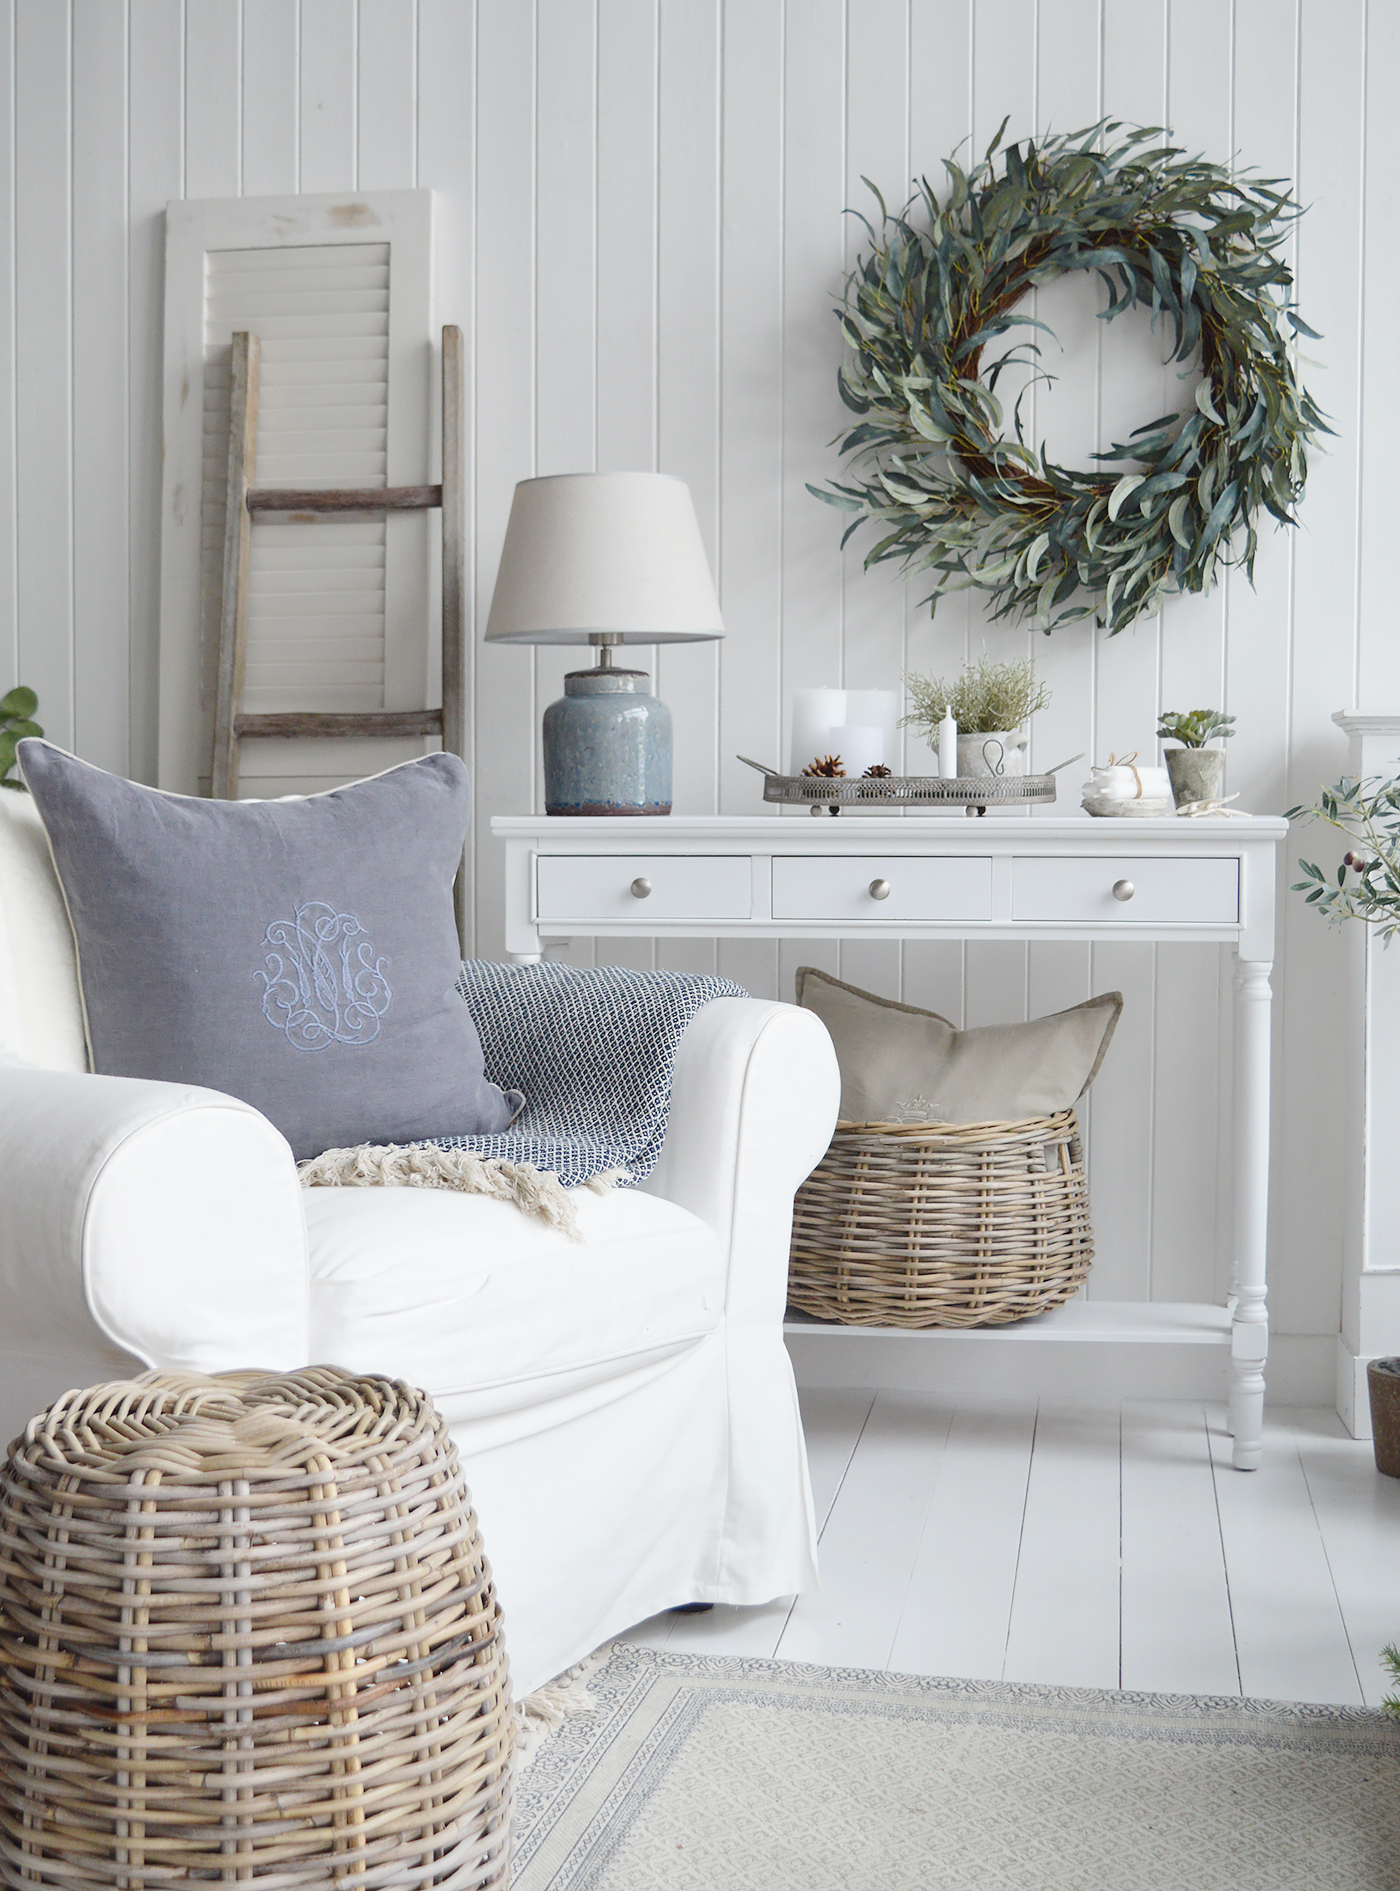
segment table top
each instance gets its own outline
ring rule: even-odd
[[[848,810],[839,816],[783,815],[590,817],[535,815],[492,816],[492,833],[504,840],[527,838],[595,843],[605,840],[627,851],[650,851],[680,844],[714,840],[765,851],[862,849],[872,844],[926,846],[931,842],[956,851],[1012,851],[1067,843],[1112,853],[1130,852],[1149,843],[1156,852],[1167,842],[1173,850],[1228,852],[1249,844],[1275,843],[1287,835],[1288,822],[1277,816],[1104,818],[1081,813],[1049,816],[999,812],[980,817],[956,813],[878,815]]]

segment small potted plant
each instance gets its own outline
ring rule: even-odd
[[[915,672],[906,673],[905,683],[912,706],[903,723],[919,731],[931,747],[938,748],[939,725],[950,715],[957,724],[958,776],[1024,773],[1025,723],[1050,701],[1050,690],[1036,675],[1032,660],[1002,663],[985,656],[979,663],[966,665],[954,682]]]
[[[26,736],[40,736],[45,732],[33,718],[38,702],[36,692],[24,686],[16,686],[0,698],[0,788],[25,792],[24,783],[15,771],[17,743]]]
[[[1176,807],[1219,800],[1223,781],[1224,751],[1206,747],[1215,737],[1223,741],[1233,735],[1235,718],[1214,710],[1199,709],[1188,712],[1163,712],[1159,720],[1158,739],[1176,741],[1180,747],[1166,749],[1164,757]]]

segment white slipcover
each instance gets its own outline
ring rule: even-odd
[[[428,1389],[452,1426],[496,1573],[517,1689],[529,1690],[629,1624],[682,1601],[760,1602],[816,1583],[814,1524],[793,1378],[781,1337],[792,1192],[824,1152],[835,1119],[840,1083],[829,1039],[814,1015],[785,1005],[722,997],[700,1011],[680,1045],[666,1145],[645,1191],[575,1192],[585,1238],[580,1245],[489,1199],[411,1190],[302,1191],[285,1141],[256,1110],[210,1090],[85,1075],[72,939],[28,798],[0,793],[0,1437],[65,1389],[146,1367],[291,1369],[314,1361],[403,1377]]]

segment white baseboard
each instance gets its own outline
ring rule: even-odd
[[[1373,1437],[1367,1378],[1368,1356],[1358,1356],[1352,1353],[1345,1339],[1338,1335],[1336,1343],[1336,1410],[1352,1438],[1370,1441]]]
[[[835,1337],[788,1332],[787,1342],[799,1387],[835,1386],[944,1392],[951,1397],[1038,1397],[1071,1399],[1085,1403],[1115,1403],[1123,1399],[1224,1398],[1228,1389],[1229,1355],[1226,1348],[1114,1342],[1033,1346],[981,1331],[972,1347],[957,1332],[868,1336],[847,1332]],[[1337,1389],[1334,1335],[1274,1335],[1266,1370],[1270,1404],[1331,1406]]]

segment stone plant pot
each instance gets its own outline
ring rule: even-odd
[[[1378,1471],[1389,1476],[1400,1478],[1400,1356],[1370,1361],[1368,1368],[1368,1385],[1372,1422],[1375,1460]]]
[[[1220,799],[1225,758],[1223,748],[1166,748],[1164,756],[1177,809],[1190,804]]]
[[[1021,732],[1009,732],[958,734],[958,777],[1020,775],[1024,773],[1028,736]]]

